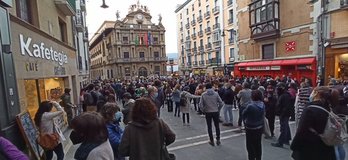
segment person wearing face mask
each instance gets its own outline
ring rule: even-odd
[[[158,98],[157,99],[158,95],[158,89],[156,87],[152,86],[148,86],[147,92],[148,90],[148,94],[147,98],[148,98],[155,104],[157,109],[157,114],[159,118],[160,116],[160,109],[162,105],[162,104]]]
[[[324,143],[319,135],[323,133],[325,129],[328,118],[328,113],[320,108],[306,107],[303,112],[294,138],[290,147],[292,151],[292,157],[296,160],[336,160],[336,158],[334,146],[329,146]],[[331,89],[325,86],[321,86],[314,89],[310,96],[311,101],[309,104],[309,106],[315,105],[317,107],[321,107],[329,112],[337,106],[339,92],[335,89]]]
[[[104,105],[101,110],[101,114],[104,118],[108,132],[108,138],[112,148],[115,160],[125,160],[125,158],[120,156],[118,152],[118,148],[123,134],[123,130],[120,126],[120,123],[122,119],[122,112],[120,112],[120,108],[114,103],[108,103]]]

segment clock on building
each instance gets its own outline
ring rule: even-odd
[[[137,19],[142,20],[143,19],[143,15],[139,14],[135,17],[137,17]]]

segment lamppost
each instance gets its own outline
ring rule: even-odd
[[[105,0],[102,0],[103,4],[99,7],[106,9],[104,8],[108,8],[110,6],[106,5]]]
[[[234,43],[235,43],[236,37],[235,39],[236,33],[237,32],[233,29],[229,29],[225,30],[223,28],[221,35],[223,38],[224,40],[225,35],[226,37],[225,31],[227,31],[231,33],[231,36],[229,40],[228,38],[229,44]],[[224,68],[224,75],[228,75],[226,74],[230,71],[227,67],[227,63],[225,61]],[[233,51],[233,57],[231,57],[231,54],[228,59],[229,60],[228,63],[229,65],[230,63],[235,61],[235,57],[234,59],[235,56]],[[225,52],[225,42],[223,45],[223,49]],[[229,74],[228,74],[229,76],[231,75]]]

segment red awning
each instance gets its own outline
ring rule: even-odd
[[[236,66],[241,67],[258,66],[276,66],[293,65],[311,64],[313,64],[315,62],[315,58],[314,57],[312,58],[308,58],[290,59],[280,60],[266,61],[262,61],[248,62],[244,62],[237,64],[236,65]]]

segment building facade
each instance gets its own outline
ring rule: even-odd
[[[238,21],[236,30],[238,42],[237,43],[238,53],[237,62],[235,69],[235,75],[240,76],[266,76],[275,77],[285,75],[290,75],[295,79],[305,78],[316,79],[317,70],[316,59],[318,47],[317,19],[321,12],[320,3],[311,3],[301,0],[286,1],[272,0],[250,0],[246,1],[237,1],[237,17]]]
[[[128,79],[140,77],[150,77],[165,76],[167,73],[166,63],[167,61],[165,45],[165,29],[161,22],[162,18],[163,17],[159,16],[159,24],[155,24],[151,22],[152,17],[149,12],[149,9],[145,6],[138,4],[130,6],[127,16],[121,20],[118,19],[114,22],[107,21],[97,30],[97,34],[91,39],[90,47],[91,67],[91,79]]]
[[[76,44],[77,61],[79,76],[78,80],[79,80],[81,88],[82,87],[89,83],[90,79],[89,78],[89,71],[90,66],[89,59],[89,48],[88,29],[86,25],[86,16],[87,14],[86,9],[86,5],[85,0],[76,0],[76,15],[72,18],[74,18],[74,27],[73,27],[75,46]]]
[[[233,10],[232,1],[213,0],[187,0],[185,3],[177,7],[175,11],[177,18],[178,47],[179,59],[179,69],[183,75],[188,75],[193,72],[196,75],[224,75],[224,65],[227,64],[225,60],[225,53],[229,55],[229,50],[234,46],[229,44],[225,47],[224,45],[228,39],[229,31],[233,29],[233,23],[229,16],[226,14]],[[221,35],[227,35],[223,39]]]
[[[329,1],[329,3],[323,3],[324,13],[318,18],[321,33],[319,40],[319,49],[320,57],[323,57],[323,60],[320,66],[326,66],[322,68],[322,74],[325,78],[325,82],[328,83],[328,79],[329,75],[334,78],[343,80],[348,81],[348,0],[338,0],[336,1]]]
[[[21,112],[28,111],[33,118],[38,108],[40,102],[46,100],[59,100],[61,95],[64,93],[64,88],[72,88],[71,97],[74,104],[78,103],[78,96],[80,91],[79,82],[79,75],[77,61],[77,56],[75,48],[74,34],[73,30],[74,24],[73,18],[76,12],[76,0],[33,1],[13,0],[13,6],[10,10],[10,21],[12,42],[11,47],[15,65],[15,69],[18,88],[20,108]]]

